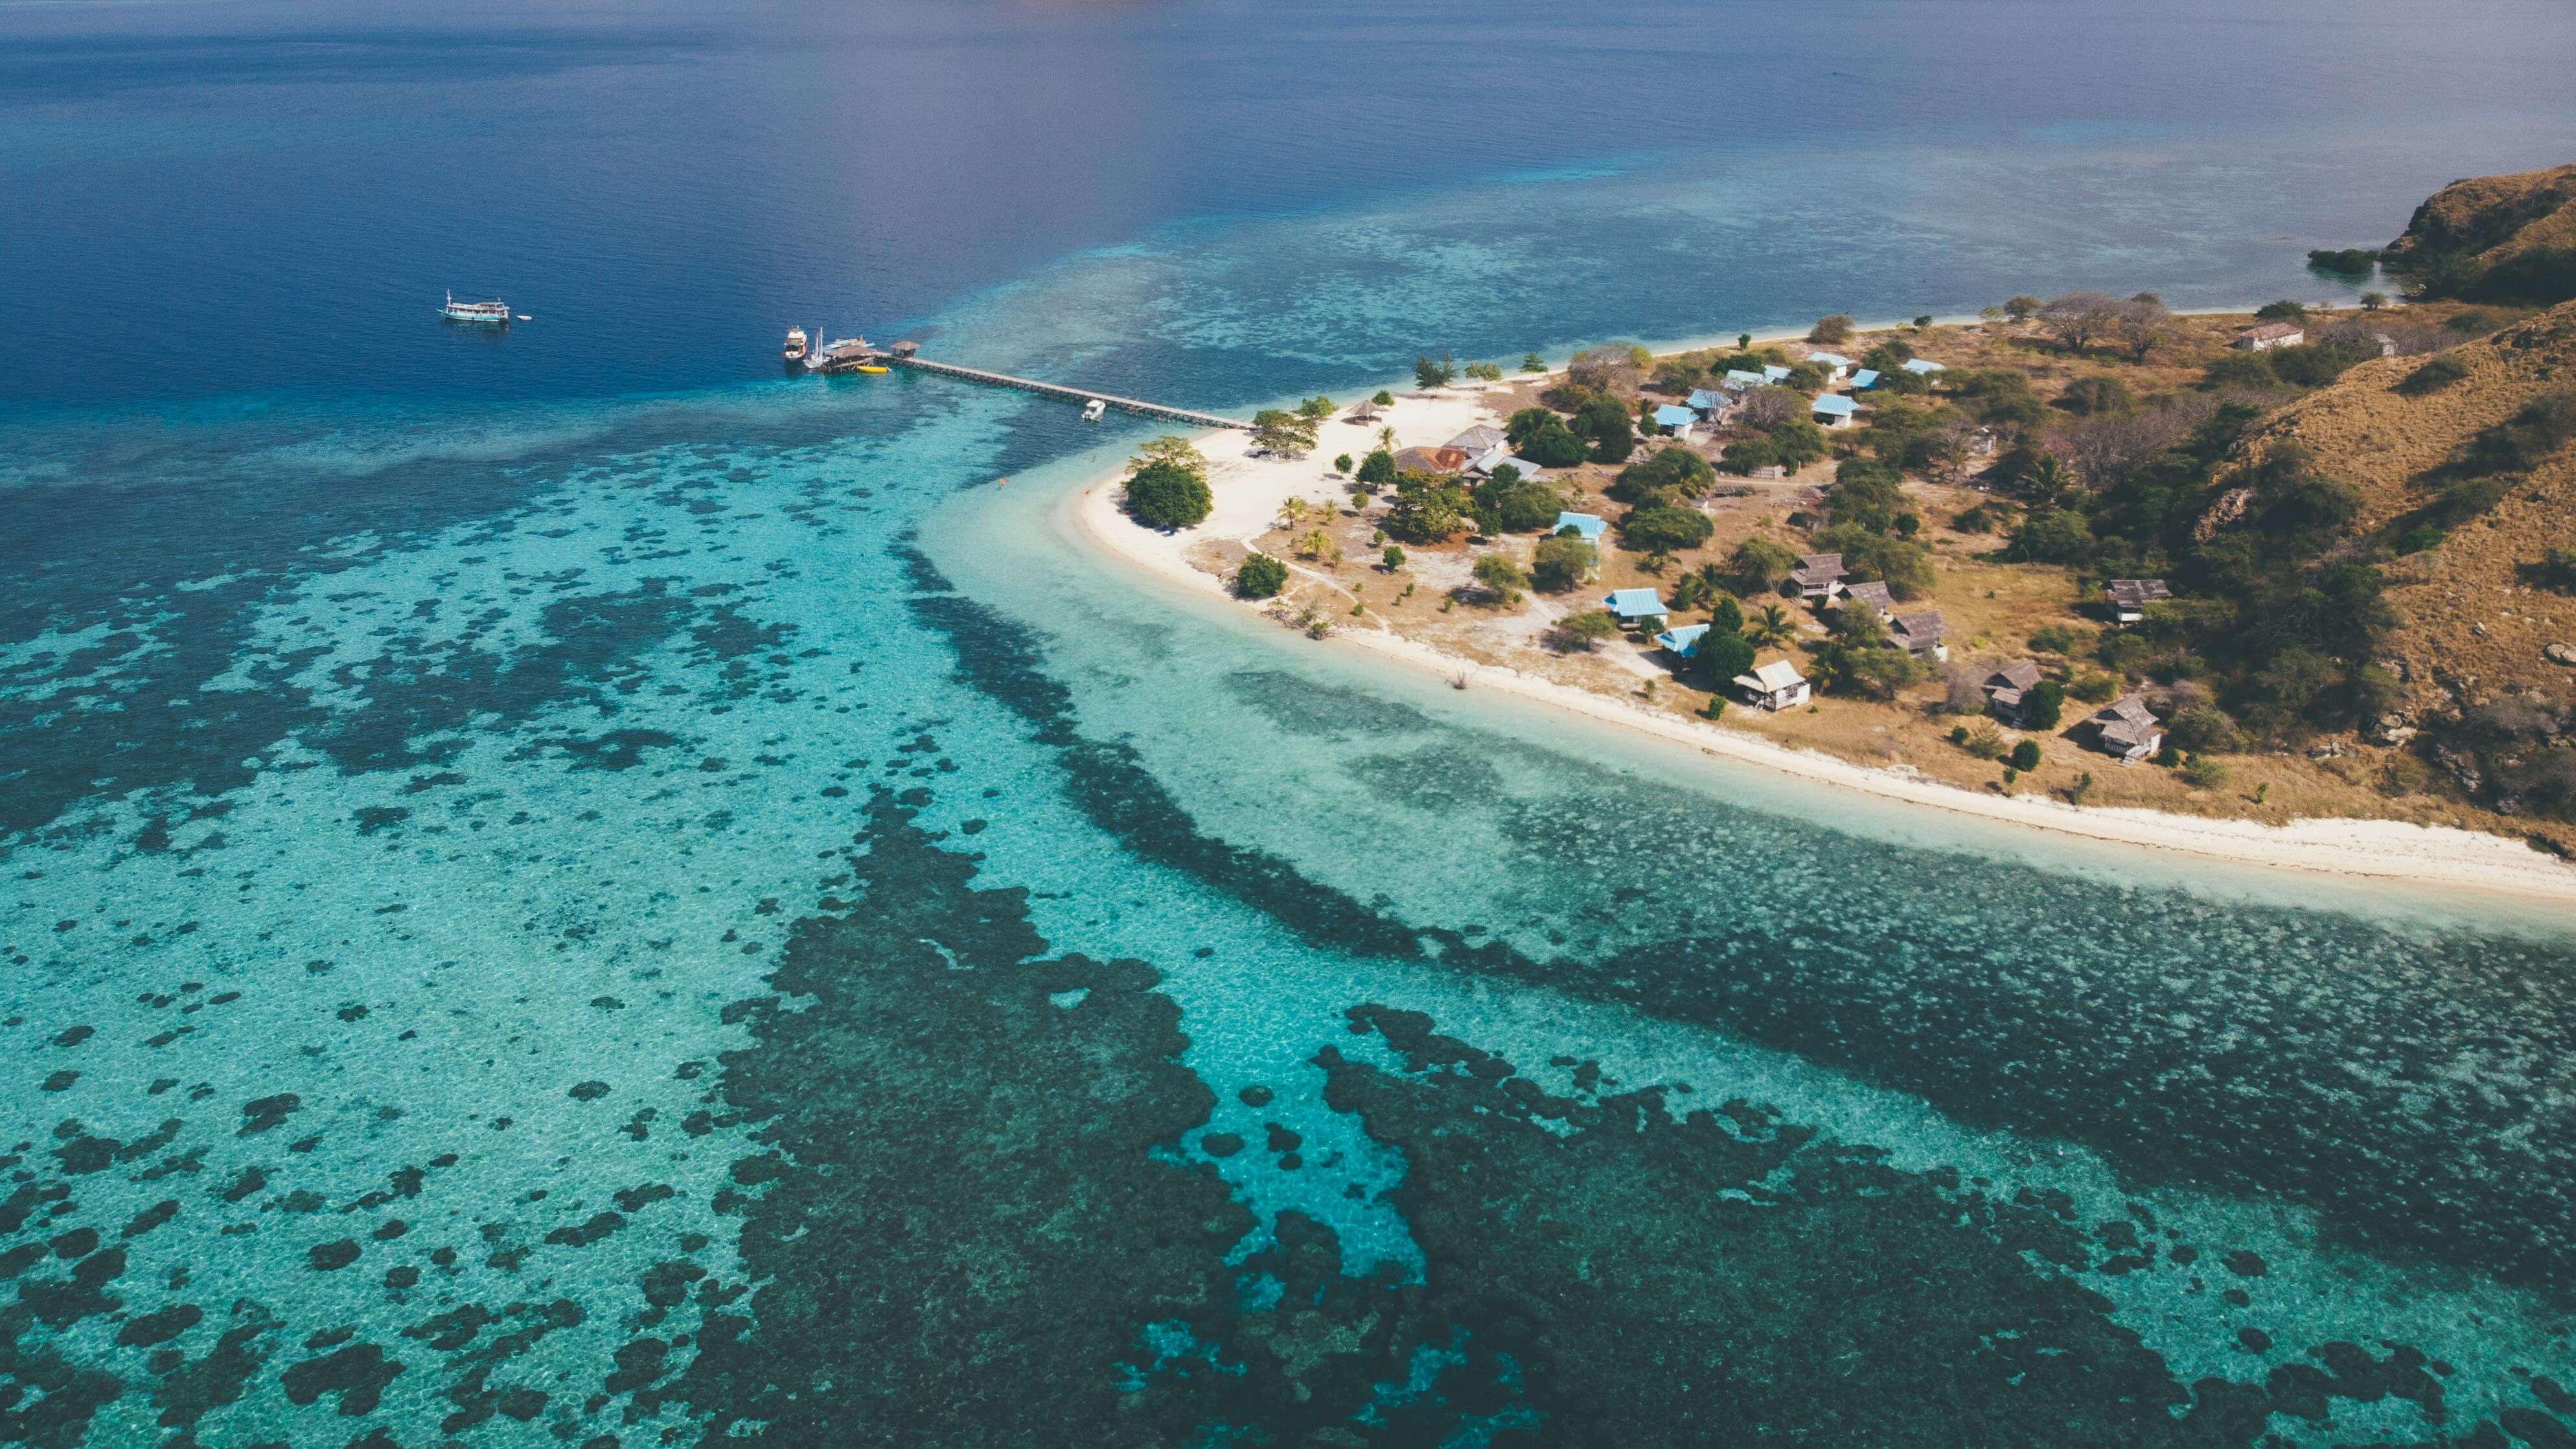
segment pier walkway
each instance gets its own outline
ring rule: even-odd
[[[1082,403],[1096,401],[1123,412],[1207,428],[1246,430],[1252,425],[1236,418],[1020,377],[920,357],[904,345],[889,353],[869,349],[862,357],[854,350],[845,358],[836,350],[819,370],[830,371],[866,363],[895,366]]]

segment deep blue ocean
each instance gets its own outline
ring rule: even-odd
[[[1171,596],[1071,548],[1054,507],[1150,430],[920,375],[823,383],[781,375],[790,322],[1198,408],[1376,388],[1425,350],[1474,358],[1974,309],[2016,292],[2153,289],[2177,306],[2348,296],[2304,252],[2386,241],[2440,184],[2576,154],[2576,12],[2543,2],[2123,6],[1990,0],[1550,6],[1499,4],[0,5],[0,1102],[0,1442],[67,1445],[1224,1444],[2564,1444],[2576,1441],[2576,930],[2489,906],[2032,841],[1587,733]],[[530,316],[499,336],[438,321],[449,288]]]

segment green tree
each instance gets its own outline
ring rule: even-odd
[[[1455,364],[1446,354],[1438,362],[1425,355],[1418,356],[1414,368],[1417,385],[1424,390],[1432,390],[1448,385],[1457,376]]]
[[[1784,546],[1765,538],[1748,537],[1733,552],[1728,560],[1729,572],[1736,585],[1736,592],[1748,596],[1775,590],[1796,566],[1796,556]]]
[[[1269,598],[1278,594],[1285,586],[1289,576],[1287,567],[1282,561],[1263,553],[1256,552],[1249,555],[1238,569],[1233,588],[1238,596],[1249,599]]]
[[[1353,460],[1350,454],[1344,453],[1336,455],[1333,463],[1334,471],[1341,474],[1349,474],[1353,466]]]
[[[1401,487],[1383,522],[1383,531],[1401,542],[1418,546],[1437,544],[1454,538],[1467,530],[1467,500],[1463,491],[1451,486],[1427,485],[1407,488]]]
[[[1529,586],[1529,581],[1520,568],[1508,557],[1498,553],[1487,553],[1478,557],[1473,568],[1473,578],[1501,604],[1517,603],[1521,590]]]
[[[1691,660],[1692,671],[1703,687],[1717,693],[1731,688],[1734,678],[1751,670],[1756,656],[1756,648],[1752,642],[1739,634],[1713,627],[1703,637]]]
[[[1392,406],[1395,401],[1393,394],[1389,390],[1382,389],[1373,395],[1371,400],[1374,405],[1380,407]]]
[[[1563,592],[1580,586],[1598,566],[1597,550],[1577,534],[1569,531],[1540,539],[1534,549],[1532,576],[1537,588],[1545,592]]]
[[[1402,568],[1406,561],[1406,554],[1402,548],[1394,545],[1389,545],[1382,551],[1381,560],[1384,571],[1392,573]]]
[[[2056,729],[2061,721],[2065,691],[2065,687],[2053,680],[2043,680],[2025,693],[2018,716],[2023,727],[2033,731],[2046,731]]]
[[[1521,362],[1520,371],[1527,373],[1545,373],[1548,369],[1544,360],[1537,352],[1527,352]]]
[[[1828,345],[1838,344],[1849,339],[1855,330],[1856,323],[1849,315],[1833,314],[1819,319],[1809,332],[1807,340],[1812,343]]]
[[[2026,322],[2037,313],[2042,305],[2041,299],[2027,295],[2016,295],[2007,299],[2003,306],[2004,314],[2015,323]]]
[[[1354,477],[1356,482],[1374,487],[1394,482],[1398,476],[1392,453],[1382,447],[1372,451],[1362,460]]]
[[[1304,457],[1316,444],[1317,426],[1314,418],[1278,409],[1266,409],[1257,412],[1253,421],[1252,433],[1256,446],[1289,458]]]
[[[1764,468],[1784,466],[1780,451],[1766,438],[1762,439],[1743,439],[1727,443],[1721,451],[1721,460],[1729,471],[1738,475],[1749,476]]]
[[[2008,757],[2008,762],[2014,769],[2026,773],[2037,769],[2041,762],[2041,751],[2036,741],[2025,739],[2015,744]]]
[[[1696,547],[1707,542],[1713,532],[1713,522],[1695,509],[1674,505],[1661,505],[1636,509],[1620,525],[1622,541],[1630,550],[1652,552],[1675,552]]]
[[[1128,461],[1128,471],[1131,476],[1156,463],[1168,463],[1204,479],[1208,462],[1189,440],[1178,435],[1164,435],[1145,442]]]
[[[1715,480],[1710,464],[1688,448],[1666,447],[1624,468],[1605,492],[1617,502],[1640,503],[1650,494],[1689,496],[1704,492]]]
[[[1126,486],[1125,504],[1130,516],[1146,526],[1169,530],[1193,526],[1205,520],[1212,508],[1212,494],[1204,478],[1177,461],[1161,460],[1147,463],[1129,477]]]
[[[1563,498],[1541,480],[1519,478],[1517,471],[1506,464],[1473,490],[1473,501],[1480,522],[1493,532],[1531,532],[1551,527],[1563,509]]]
[[[2302,304],[2293,300],[2284,299],[2263,305],[2254,314],[2257,321],[2291,321],[2304,322],[2308,316],[2308,309]]]
[[[1758,645],[1772,645],[1783,644],[1795,637],[1796,629],[1792,618],[1782,606],[1776,603],[1765,603],[1755,618],[1750,621],[1749,638]]]

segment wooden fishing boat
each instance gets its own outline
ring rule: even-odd
[[[505,302],[498,300],[485,302],[456,300],[451,290],[447,295],[440,314],[446,320],[470,324],[507,327],[512,319],[512,313]]]

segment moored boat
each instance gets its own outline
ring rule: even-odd
[[[1087,401],[1081,415],[1084,421],[1099,421],[1105,416],[1106,404],[1103,400],[1096,398]]]
[[[800,363],[807,357],[809,349],[809,339],[802,327],[791,327],[786,334],[783,356],[785,363],[792,365]]]
[[[505,302],[498,300],[483,302],[457,300],[449,291],[440,314],[447,320],[481,325],[508,326],[512,319],[512,313]]]

